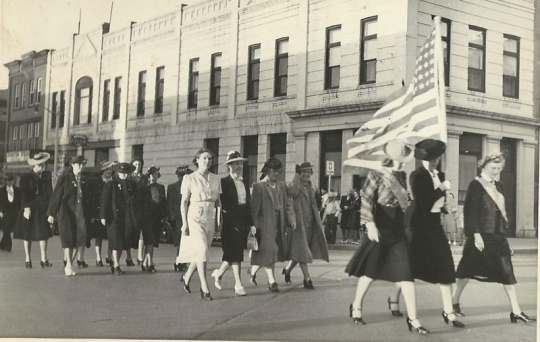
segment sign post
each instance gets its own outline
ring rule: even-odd
[[[326,174],[328,177],[328,186],[327,193],[330,192],[331,186],[331,178],[334,174],[334,161],[328,160],[326,162]]]

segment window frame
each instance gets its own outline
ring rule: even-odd
[[[371,59],[367,59],[369,60],[364,59],[365,45],[367,42],[378,39],[378,32],[374,34],[366,36],[365,33],[365,27],[367,23],[374,22],[378,22],[378,16],[374,16],[365,18],[361,20],[361,31],[360,54],[360,85],[371,84],[376,84],[377,62],[377,58]],[[367,63],[375,61],[375,80],[371,81],[366,81],[367,73]]]
[[[196,109],[198,105],[198,95],[199,73],[199,64],[200,60],[197,56],[197,58],[193,58],[189,60],[189,66],[188,89],[188,109]],[[197,71],[193,71],[194,69],[194,63],[197,63]]]
[[[287,96],[288,84],[288,63],[289,55],[288,48],[286,53],[279,53],[280,44],[284,42],[289,43],[289,37],[284,37],[276,40],[275,47],[275,63],[274,86],[274,97],[278,97]],[[280,71],[279,69],[281,60],[286,60],[287,64],[287,71],[285,75],[280,75]],[[281,89],[281,82],[284,77],[287,81],[285,88],[285,90]]]
[[[61,91],[60,92],[60,113],[59,128],[63,128],[65,124],[65,113],[66,95],[65,97],[66,92],[67,91],[63,90]]]
[[[141,70],[143,71],[139,71],[138,75],[137,100],[137,117],[143,117],[145,114],[146,86],[146,82],[147,70]]]
[[[248,57],[247,88],[247,96],[246,98],[248,101],[257,100],[259,99],[260,70],[260,63],[261,43],[257,44],[253,44],[248,47]],[[258,65],[259,69],[257,75],[257,80],[253,79],[254,75],[252,69],[254,65]],[[254,58],[255,53],[254,52],[257,48],[259,51],[259,58]],[[257,88],[256,95],[254,87],[257,83]]]
[[[29,123],[27,127],[27,134],[26,132],[27,140],[27,146],[29,150],[35,148],[34,144],[33,133],[34,124],[33,123]]]
[[[503,86],[502,93],[503,97],[506,97],[515,99],[519,99],[520,81],[519,83],[520,75],[520,37],[515,36],[507,34],[503,34],[503,39],[510,39],[516,41],[517,49],[516,47],[517,52],[515,53],[508,51],[504,50],[504,44],[503,47]],[[504,74],[504,56],[508,56],[516,58],[516,76],[510,76]],[[515,96],[507,95],[504,93],[504,89],[505,77],[515,78]]]
[[[20,108],[25,108],[26,106],[26,93],[27,89],[26,82],[24,82],[22,83],[21,92],[21,104]]]
[[[110,79],[106,79],[103,83],[103,93],[102,114],[102,122],[107,122],[109,119],[110,96]]]
[[[35,103],[38,104],[42,103],[41,102],[42,88],[42,77],[39,77],[37,80],[37,87]]]
[[[17,84],[16,86],[15,84],[14,104],[14,109],[19,109],[20,107],[20,100],[21,84]]]
[[[36,90],[36,84],[35,80],[31,80],[30,82],[29,89],[29,104],[31,107],[34,103],[34,101]]]
[[[58,97],[58,92],[53,92],[51,101],[52,103],[51,118],[50,122],[51,122],[50,128],[52,129],[56,129],[56,123],[57,117],[56,119],[58,108],[58,101],[57,103]]]
[[[211,67],[210,90],[210,94],[209,105],[211,106],[220,104],[221,90],[221,72],[222,70],[221,63],[216,68],[215,63],[216,56],[222,58],[222,52],[218,52],[211,55]],[[220,76],[219,79],[219,86],[216,87],[217,73],[218,71]],[[219,95],[217,95],[218,93],[219,91]]]
[[[341,64],[339,65],[330,67],[329,62],[330,64],[330,57],[331,49],[338,47],[341,48],[341,40],[336,43],[330,43],[330,35],[331,31],[339,29],[340,33],[342,26],[341,24],[338,25],[334,25],[326,28],[325,51],[325,65],[324,90],[339,89],[340,83],[338,78],[338,86],[332,86],[332,69],[336,68],[340,71]]]
[[[114,84],[113,115],[112,120],[118,120],[120,117],[121,100],[122,88],[122,76],[119,76],[114,78],[115,83]]]
[[[483,32],[483,45],[479,45],[474,43],[468,42],[468,52],[471,47],[482,51],[482,70],[478,69],[472,68],[468,66],[468,79],[467,77],[468,82],[467,89],[470,91],[485,93],[486,77],[486,46],[487,30],[483,28],[473,25],[469,25],[469,29],[468,34],[470,30],[476,31]],[[470,83],[470,76],[471,70],[481,71],[481,89],[471,88]]]
[[[165,66],[161,66],[156,68],[156,79],[155,92],[154,113],[157,114],[161,114],[163,113],[164,103],[164,86],[165,76],[164,74],[165,70]]]

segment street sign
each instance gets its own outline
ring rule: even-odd
[[[326,163],[326,175],[329,176],[333,176],[334,174],[335,169],[334,168],[334,161],[327,160]]]
[[[73,146],[79,147],[82,146],[86,146],[87,142],[87,137],[86,135],[74,134],[70,136],[70,145]]]

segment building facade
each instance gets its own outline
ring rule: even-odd
[[[204,145],[216,154],[214,171],[223,174],[226,169],[222,165],[229,150],[238,150],[248,158],[244,175],[250,184],[258,180],[258,173],[266,159],[273,156],[283,160],[285,167],[283,179],[292,180],[296,164],[307,161],[315,165],[313,179],[316,185],[343,193],[350,187],[361,188],[363,178],[342,172],[341,165],[347,155],[347,141],[382,105],[388,96],[412,79],[417,52],[432,29],[432,16],[441,15],[445,59],[448,148],[441,166],[453,184],[453,192],[460,202],[464,200],[468,184],[477,174],[477,162],[486,153],[507,151],[508,159],[502,177],[508,191],[508,211],[513,235],[523,237],[535,236],[537,227],[538,141],[540,118],[533,108],[534,30],[534,1],[528,0],[462,2],[455,0],[446,1],[274,0],[207,0],[111,33],[106,23],[100,30],[74,36],[73,44],[66,49],[52,52],[44,125],[44,146],[51,150],[57,137],[60,144],[59,159],[77,153],[77,148],[69,145],[71,135],[87,136],[88,144],[82,148],[91,168],[104,159],[129,161],[135,156],[143,156],[146,166],[155,165],[161,167],[164,183],[173,182],[176,165],[190,164],[195,152]],[[326,160],[334,161],[335,170],[329,186],[325,171]],[[416,165],[409,163],[407,170],[412,171]]]

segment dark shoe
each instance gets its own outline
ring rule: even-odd
[[[454,312],[450,313],[447,314],[447,313],[443,311],[442,314],[443,319],[446,324],[449,324],[451,321],[454,327],[463,328],[466,326],[461,322],[457,320],[452,320],[447,316],[454,314],[455,317],[455,313]]]
[[[418,334],[427,334],[431,331],[421,326],[418,327],[414,327]],[[410,332],[412,332],[413,327],[412,322],[418,319],[417,318],[412,320],[410,320],[407,316],[406,320],[407,325]]]
[[[304,278],[303,284],[305,289],[314,289],[314,287],[312,283],[312,280],[311,279],[305,280]]]
[[[25,262],[25,268],[32,268],[32,264],[31,261],[29,262]]]
[[[122,269],[118,266],[119,267],[115,267],[114,270],[114,274],[117,275],[121,275],[125,274],[125,272],[121,270]]]
[[[132,259],[127,260],[126,258],[126,265],[130,267],[135,266],[135,265]]]
[[[403,315],[399,310],[399,301],[397,302],[392,302],[389,296],[387,301],[389,309],[390,310],[393,316],[402,317]],[[392,310],[391,305],[393,304],[398,305],[398,310]]]
[[[105,262],[110,265],[112,266],[112,260],[107,257],[106,256],[106,261]]]
[[[251,275],[251,270],[252,269],[248,268],[247,272],[250,277],[250,283],[255,286],[257,286],[258,285],[256,281],[256,274]]]
[[[189,284],[184,278],[184,276],[181,277],[181,282],[184,283],[183,288],[186,293],[191,293],[190,286],[189,288]]]
[[[351,303],[349,309],[350,313],[349,317],[352,317],[355,324],[365,325],[366,324],[365,321],[363,321],[362,317],[353,317],[353,311],[357,311],[361,313],[361,309],[353,309],[353,305]]]
[[[63,262],[65,268],[67,265],[67,261],[65,260]]]
[[[101,267],[103,267],[104,266],[102,261],[101,260],[99,261],[96,260],[96,266]]]
[[[208,291],[208,293],[202,291],[204,290],[200,289],[201,298],[205,300],[211,300],[213,299]]]
[[[115,269],[114,266],[111,266],[110,269],[111,269],[111,273],[114,274],[115,273]]]
[[[286,268],[285,267],[282,271],[282,275],[284,275],[285,281],[287,283],[292,283],[290,273],[288,273]]]
[[[268,286],[270,291],[273,292],[280,292],[278,286],[278,285],[279,284],[275,283],[270,284],[269,282]]]
[[[54,266],[50,263],[49,262],[47,259],[45,262],[41,261],[40,262],[41,267],[43,268],[47,267],[51,267]]]
[[[143,265],[141,265],[141,270],[144,272],[146,272],[147,268]]]
[[[77,266],[80,267],[87,268],[88,266],[88,265],[85,261],[81,261],[77,260]]]
[[[181,264],[177,264],[175,263],[173,264],[174,270],[175,271],[180,271],[181,269]]]
[[[455,314],[457,316],[463,317],[466,315],[462,313],[460,308],[460,304],[458,302],[457,304],[453,304],[454,315]]]
[[[518,321],[518,320],[523,322],[525,323],[529,323],[536,322],[536,318],[532,318],[527,315],[523,312],[517,315],[512,312],[511,311],[510,316],[511,323],[517,323]]]
[[[141,260],[137,259],[137,264],[140,265],[142,264],[143,260]]]
[[[150,265],[152,266],[147,267],[146,272],[149,273],[156,273],[157,271],[154,266],[155,265]]]
[[[180,263],[182,264],[178,264],[182,266],[178,269],[182,272],[187,272],[188,268],[188,265],[184,263]]]

